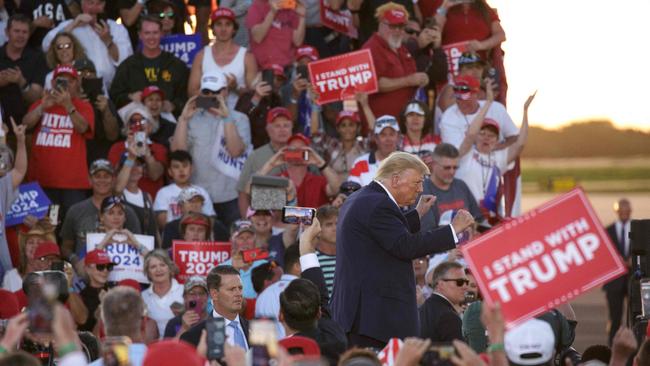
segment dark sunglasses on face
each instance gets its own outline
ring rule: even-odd
[[[169,19],[173,18],[175,14],[173,13],[175,12],[172,11],[168,12],[162,12],[158,14],[158,15],[160,19],[164,19],[166,16]]]
[[[72,43],[60,43],[62,44],[57,44],[56,47],[57,50],[68,49],[72,47]]]
[[[113,264],[96,264],[96,269],[99,271],[105,271],[105,270],[109,271],[109,272],[113,270],[114,266]]]
[[[409,28],[406,28],[405,31],[408,35],[418,35],[420,32],[417,30]]]
[[[453,87],[454,91],[454,92],[461,93],[467,93],[471,92],[471,88],[469,86],[463,85],[458,85]]]
[[[449,282],[455,282],[458,288],[469,284],[469,280],[460,278],[456,279],[442,279],[442,281]]]
[[[458,165],[451,165],[449,166],[443,166],[441,167],[445,170],[456,170],[458,169]]]

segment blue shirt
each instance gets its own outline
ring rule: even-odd
[[[254,289],[252,282],[252,270],[257,267],[267,262],[266,260],[258,260],[253,262],[251,266],[246,270],[241,269],[239,271],[243,286],[243,294],[244,298],[256,298],[257,295]],[[220,264],[221,265],[228,265],[232,266],[232,259],[230,259]]]

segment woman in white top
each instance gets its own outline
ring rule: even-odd
[[[162,336],[168,321],[175,316],[170,307],[173,303],[177,302],[183,305],[183,286],[178,283],[174,277],[178,270],[176,266],[169,257],[166,250],[158,249],[151,252],[145,257],[144,266],[144,271],[151,284],[149,288],[142,293],[143,300],[147,307],[147,316],[156,321],[160,335]]]
[[[218,71],[227,76],[229,92],[227,102],[229,109],[234,109],[236,103],[240,93],[248,88],[250,89],[257,74],[257,64],[253,55],[244,47],[238,45],[234,42],[233,38],[239,26],[236,22],[234,12],[228,8],[220,7],[211,16],[211,25],[215,38],[213,42],[197,53],[193,63],[188,84],[188,97],[199,94],[201,76],[205,73],[211,71]]]
[[[463,180],[468,186],[486,217],[494,216],[500,212],[496,208],[495,195],[491,194],[496,192],[496,184],[507,169],[508,164],[512,162],[521,154],[527,140],[528,128],[528,109],[536,94],[529,96],[524,106],[523,121],[516,141],[506,149],[495,150],[499,139],[499,126],[498,122],[485,117],[488,110],[494,99],[490,80],[486,86],[487,99],[470,125],[466,135],[459,148],[460,161],[456,177]]]

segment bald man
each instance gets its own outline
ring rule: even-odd
[[[629,238],[631,215],[632,210],[631,205],[628,199],[623,198],[614,203],[614,210],[618,218],[615,222],[608,226],[606,230],[612,241],[621,255],[627,263],[630,263],[630,242]],[[620,325],[623,313],[624,299],[628,296],[627,292],[628,284],[628,274],[617,278],[608,283],[603,286],[605,292],[608,305],[609,316],[608,333],[610,346],[613,338]]]

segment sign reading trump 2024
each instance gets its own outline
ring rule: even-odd
[[[192,242],[173,240],[173,259],[179,268],[179,274],[177,278],[179,282],[184,283],[189,277],[198,275],[204,277],[209,273],[212,268],[226,261],[230,258],[231,248],[231,244],[227,242]]]
[[[163,37],[160,44],[162,49],[173,54],[185,63],[189,67],[191,67],[195,56],[202,47],[202,42],[201,35],[197,33],[197,34],[188,35],[182,34],[175,34]]]
[[[500,303],[508,328],[573,299],[582,293],[625,273],[626,267],[599,221],[582,189],[575,189],[509,222],[503,224],[462,247],[463,254],[477,280],[482,294],[488,304]]]
[[[41,219],[47,214],[51,202],[37,182],[32,182],[26,184],[20,185],[18,198],[13,202],[8,213],[7,213],[5,226],[9,227],[21,224],[27,215],[31,215]]]
[[[369,50],[366,49],[358,51],[344,54],[312,62],[308,64],[311,83],[320,96],[317,103],[322,104],[339,101],[345,98],[353,98],[356,92],[363,92],[369,94],[375,93],[378,89],[378,83],[372,56]]]
[[[115,265],[109,276],[109,281],[113,281],[117,282],[126,279],[133,279],[141,283],[149,283],[143,269],[144,263],[144,258],[137,249],[127,243],[127,237],[123,234],[114,234],[110,243],[106,245],[104,249],[108,254]],[[103,240],[106,234],[102,233],[88,233],[86,236],[87,248],[87,252],[95,249]],[[134,234],[135,239],[146,247],[150,251],[154,249],[154,236],[140,235]]]

